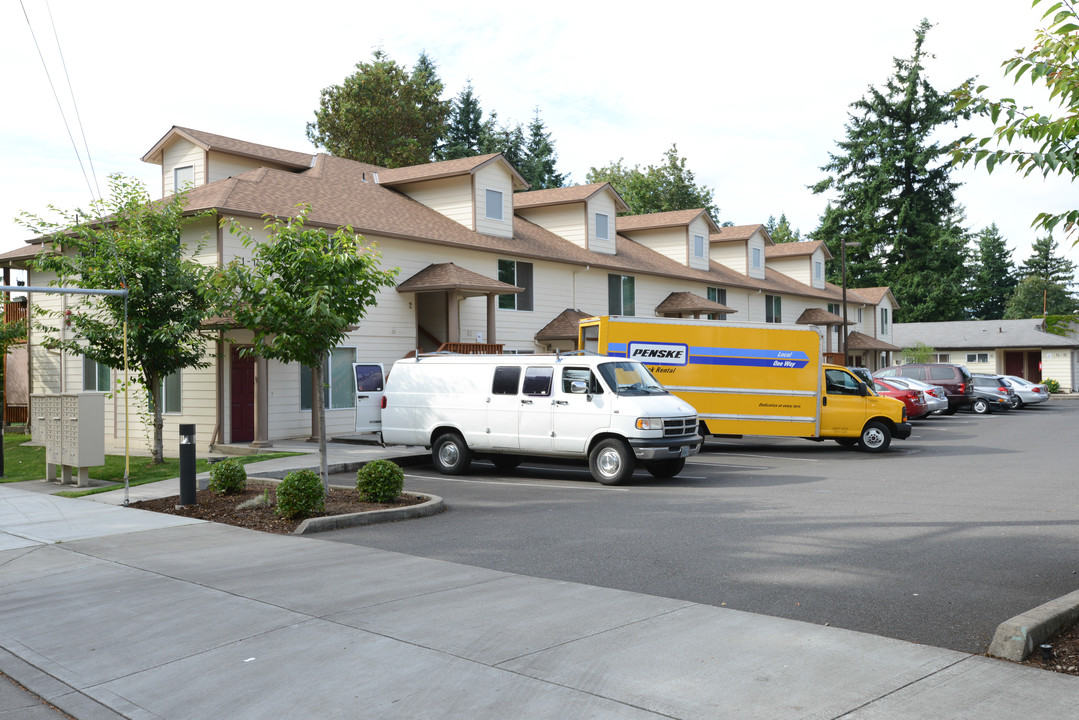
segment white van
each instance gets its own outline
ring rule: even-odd
[[[605,484],[618,484],[630,479],[638,460],[654,477],[672,477],[681,471],[687,457],[697,453],[702,439],[697,433],[697,412],[688,404],[667,392],[640,362],[574,353],[557,355],[434,355],[396,361],[387,377],[382,404],[382,437],[385,444],[420,445],[431,448],[434,465],[444,474],[465,474],[473,457],[490,459],[499,469],[513,469],[525,455],[587,459],[594,479]]]

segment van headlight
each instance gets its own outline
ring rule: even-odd
[[[664,423],[663,418],[647,417],[641,417],[636,420],[635,426],[639,430],[664,430]]]

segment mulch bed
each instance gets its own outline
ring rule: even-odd
[[[276,483],[247,482],[247,490],[241,494],[219,495],[209,490],[197,491],[196,496],[197,505],[177,507],[179,496],[174,496],[132,503],[129,507],[200,519],[268,532],[283,534],[291,534],[305,518],[286,520],[276,515],[273,508],[276,495]],[[427,498],[406,494],[401,495],[392,503],[368,503],[360,501],[357,489],[331,487],[325,503],[325,511],[311,516],[318,517],[339,515],[416,505],[425,502]],[[260,496],[267,491],[271,502],[269,507],[238,509],[238,505],[246,501]]]
[[[1040,648],[1036,647],[1033,653],[1022,664],[1029,666],[1071,675],[1079,675],[1079,625],[1075,625],[1046,640],[1046,644],[1051,645],[1051,658],[1047,660],[1043,659]]]

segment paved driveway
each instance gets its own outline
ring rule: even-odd
[[[777,440],[715,441],[674,480],[660,482],[641,472],[629,486],[610,488],[592,482],[583,466],[528,463],[510,474],[476,462],[469,477],[446,478],[425,467],[407,469],[406,488],[444,496],[450,510],[433,518],[337,531],[323,538],[535,576],[587,583],[830,625],[970,652],[984,652],[998,623],[1014,615],[1079,588],[1079,443],[1073,430],[1079,423],[1079,401],[1052,402],[1005,415],[936,417],[916,423],[913,436],[885,455],[868,455],[829,443]]]

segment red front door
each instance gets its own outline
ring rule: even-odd
[[[251,357],[241,357],[237,346],[232,346],[230,379],[231,393],[231,443],[250,442],[254,441],[255,367],[255,359]]]

